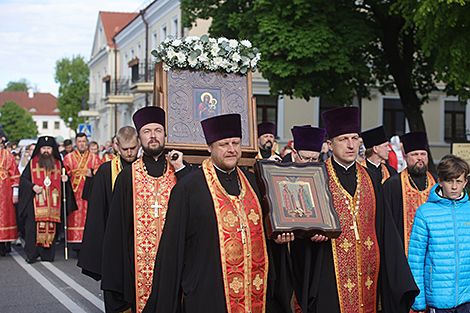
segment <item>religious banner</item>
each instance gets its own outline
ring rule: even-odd
[[[304,164],[292,163],[282,163],[266,160],[257,160],[255,166],[255,172],[262,197],[261,202],[266,216],[265,221],[267,232],[271,239],[283,232],[293,232],[297,238],[307,238],[319,234],[326,235],[331,238],[337,238],[341,233],[341,227],[338,215],[334,208],[331,193],[328,187],[328,178],[325,164],[321,162]]]

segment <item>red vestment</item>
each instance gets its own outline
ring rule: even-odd
[[[12,188],[19,185],[20,175],[13,156],[11,153],[4,149],[0,149],[0,242],[8,242],[18,238],[15,208],[12,199],[13,193]]]
[[[72,187],[77,204],[78,210],[71,212],[67,219],[67,241],[71,243],[81,243],[82,240],[87,210],[87,201],[82,198],[83,190],[86,178],[86,173],[88,169],[96,170],[101,163],[99,158],[96,154],[90,153],[87,149],[82,156],[78,150],[75,150],[64,157],[63,163],[70,178]]]

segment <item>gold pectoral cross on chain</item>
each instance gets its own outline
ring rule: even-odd
[[[354,230],[356,240],[359,241],[360,239],[359,233],[358,231],[358,227],[356,221],[356,220],[353,216],[353,226],[349,226],[351,227],[349,228]]]
[[[159,218],[159,209],[163,208],[163,206],[159,204],[158,205],[158,200],[155,200],[155,204],[153,205],[151,205],[151,209],[152,207],[155,211],[155,218]]]
[[[242,225],[241,221],[240,223],[240,228],[237,228],[237,232],[240,232],[242,237],[242,243],[245,244],[246,244],[246,227],[247,227],[246,225]]]

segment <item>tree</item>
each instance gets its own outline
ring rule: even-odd
[[[9,91],[19,91],[23,92],[28,91],[29,88],[31,88],[30,84],[24,77],[17,82],[10,81],[7,85],[7,87],[3,90],[4,92]]]
[[[57,105],[60,112],[59,115],[70,128],[74,130],[78,129],[78,124],[84,123],[84,117],[78,117],[78,113],[82,108],[82,101],[88,101],[89,81],[89,69],[83,57],[79,55],[71,58],[73,59],[63,58],[56,62],[55,75],[55,81],[60,84],[59,89],[59,95]],[[71,122],[69,122],[69,118],[71,118]]]
[[[260,50],[263,56],[258,66],[263,75],[269,82],[272,94],[294,96],[308,99],[315,96],[322,97],[338,102],[350,104],[354,94],[367,98],[369,87],[378,87],[381,92],[398,91],[411,131],[426,131],[421,107],[428,100],[430,91],[438,90],[436,82],[445,77],[453,78],[464,76],[455,68],[446,66],[446,47],[440,43],[428,49],[423,48],[422,36],[413,20],[406,20],[405,7],[400,7],[396,0],[383,1],[369,0],[354,1],[346,0],[327,1],[319,0],[259,0],[238,3],[235,10],[229,1],[207,0],[182,0],[183,22],[186,27],[190,26],[199,18],[212,17],[211,34],[235,34],[236,37],[250,39]],[[452,86],[453,94],[462,96],[466,90],[453,87],[453,83],[447,85],[447,91]],[[417,0],[400,0],[409,3],[417,3]],[[447,2],[436,0],[424,0],[423,2]],[[462,14],[462,22],[469,15]],[[470,58],[463,60],[470,66]],[[430,161],[430,168],[434,170],[434,165]],[[447,0],[448,3],[457,1]]]
[[[27,138],[33,138],[37,137],[38,133],[38,129],[36,124],[32,118],[32,114],[31,114],[25,109],[19,106],[16,102],[12,101],[8,101],[3,104],[0,110],[0,124],[2,125],[2,129],[9,138],[10,141],[17,142],[22,139]]]

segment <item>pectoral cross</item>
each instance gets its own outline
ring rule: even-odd
[[[158,205],[158,200],[156,200],[154,205],[151,205],[151,209],[152,207],[155,211],[155,218],[159,218],[159,209],[162,208],[163,208],[163,206],[159,204]]]
[[[242,225],[240,221],[240,228],[237,228],[237,232],[241,233],[242,239],[242,243],[245,244],[246,244],[246,227],[247,227],[246,225]]]
[[[360,239],[357,225],[356,220],[357,219],[353,218],[353,226],[350,226],[350,229],[354,229],[355,236],[357,241],[361,240]]]

